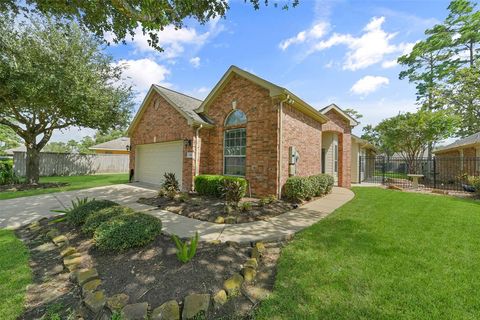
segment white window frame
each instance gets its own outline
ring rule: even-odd
[[[246,129],[245,127],[242,127],[238,128],[227,129],[224,131],[223,144],[223,175],[230,176],[232,176],[245,177],[246,173],[246,149],[245,151],[245,155],[226,155],[226,137],[227,133],[234,131],[244,131],[245,133],[245,149],[246,147],[246,138],[247,140],[246,133]],[[245,174],[243,175],[238,175],[230,174],[226,173],[226,159],[228,158],[243,158],[245,159],[244,164],[245,168],[244,169]]]

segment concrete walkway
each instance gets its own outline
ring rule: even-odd
[[[202,241],[217,240],[226,241],[245,242],[282,240],[288,238],[295,233],[317,222],[353,198],[354,194],[351,190],[335,187],[332,193],[324,197],[309,203],[299,208],[275,217],[262,221],[238,224],[218,224],[196,220],[136,202],[139,197],[151,197],[156,195],[157,191],[144,185],[134,184],[122,184],[76,191],[63,192],[37,196],[0,201],[0,227],[14,228],[29,223],[42,217],[54,215],[50,210],[62,208],[69,205],[71,200],[77,197],[86,197],[101,199],[108,199],[160,218],[163,224],[163,231],[168,234],[175,234],[183,238],[193,236],[197,230]]]

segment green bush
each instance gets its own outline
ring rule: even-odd
[[[0,163],[0,185],[13,184],[18,183],[21,181],[20,180],[16,175],[13,168],[13,160],[1,160]]]
[[[176,254],[179,261],[183,263],[187,263],[188,262],[195,256],[198,244],[199,236],[198,232],[196,232],[195,236],[190,239],[190,242],[186,241],[184,242],[177,237],[179,236],[173,235],[172,234],[172,238],[176,246],[177,250]]]
[[[78,226],[84,224],[87,217],[95,212],[102,210],[102,209],[112,207],[118,205],[118,204],[112,201],[108,200],[93,200],[79,206],[68,212],[66,216],[69,223],[73,225]]]
[[[299,177],[297,176],[288,178],[284,186],[285,190],[284,194],[286,198],[287,198],[293,201],[298,201],[309,200],[316,196],[321,196],[326,194],[330,192],[333,188],[334,180],[330,175],[325,174],[316,175],[307,177]]]
[[[103,223],[112,219],[113,218],[118,216],[122,214],[130,214],[134,212],[134,210],[130,208],[121,206],[114,206],[112,207],[108,207],[93,213],[89,215],[86,219],[82,229],[83,232],[92,235],[99,226]]]
[[[101,224],[94,232],[94,240],[97,247],[102,250],[110,250],[119,251],[134,247],[142,246],[147,244],[154,240],[161,232],[161,222],[158,218],[142,213],[135,212],[130,214],[123,214],[113,218]]]
[[[246,179],[238,177],[234,177],[218,175],[200,175],[195,177],[195,190],[201,195],[211,196],[219,198],[222,197],[221,187],[223,186],[223,181],[225,180],[234,181],[238,181],[242,186],[242,190],[247,190],[248,185]]]

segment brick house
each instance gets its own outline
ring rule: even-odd
[[[437,170],[440,176],[446,179],[455,180],[464,175],[475,176],[480,176],[480,132],[477,133],[456,141],[446,146],[434,150],[437,166]]]
[[[192,190],[195,176],[199,174],[221,174],[245,177],[249,181],[250,194],[260,196],[273,194],[280,196],[286,180],[290,175],[307,176],[323,172],[333,174],[339,186],[351,187],[351,148],[352,140],[351,129],[358,123],[333,104],[320,112],[286,89],[236,67],[231,66],[209,94],[204,101],[153,84],[140,107],[128,131],[130,138],[130,165],[133,180],[159,185],[165,172],[174,172],[179,179],[183,190]]]

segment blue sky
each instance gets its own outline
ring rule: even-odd
[[[288,89],[318,109],[333,102],[344,108],[352,108],[364,115],[359,126],[353,132],[361,135],[361,128],[367,124],[374,124],[401,111],[416,110],[414,86],[405,80],[398,80],[398,75],[402,68],[394,63],[397,57],[409,51],[415,42],[423,38],[424,30],[443,20],[447,14],[448,1],[436,0],[386,0],[382,1],[300,0],[300,6],[286,11],[272,6],[255,11],[252,7],[240,0],[232,0],[226,19],[215,20],[203,26],[191,21],[186,21],[186,27],[181,30],[167,28],[159,34],[160,42],[166,51],[160,53],[148,47],[147,38],[139,31],[135,39],[124,45],[113,45],[105,49],[117,62],[126,65],[125,80],[133,85],[137,93],[137,109],[151,83],[163,85],[199,98],[205,97],[227,69],[233,64]],[[75,128],[54,134],[53,141],[64,141],[94,134],[92,130]]]

